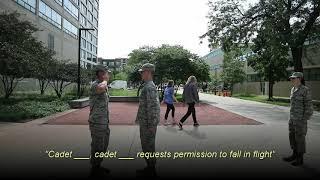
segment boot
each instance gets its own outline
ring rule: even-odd
[[[293,163],[290,163],[294,166],[299,166],[303,165],[303,154],[298,154],[298,155],[296,159]]]
[[[290,162],[294,161],[297,157],[297,154],[294,150],[292,154],[293,155],[286,157],[285,158],[284,156],[283,161]]]

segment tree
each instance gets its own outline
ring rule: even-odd
[[[288,57],[288,47],[281,42],[281,38],[278,32],[273,26],[273,22],[270,18],[270,21],[265,21],[260,30],[258,36],[254,40],[254,44],[252,47],[252,49],[255,54],[248,59],[248,63],[255,71],[259,73],[260,76],[265,78],[269,83],[268,100],[273,100],[273,86],[276,82],[281,80],[289,76],[286,70],[289,64]]]
[[[27,21],[21,21],[19,18],[19,14],[15,13],[8,14],[3,12],[0,16],[0,75],[4,90],[5,94],[4,97],[9,98],[19,81],[26,77],[30,77],[30,67],[35,58],[34,54],[35,50],[33,47],[38,46],[38,41],[31,35],[38,30],[34,25]]]
[[[62,97],[63,91],[66,87],[73,83],[77,81],[77,67],[78,67],[76,63],[68,63],[68,61],[64,61],[60,60],[61,61],[57,61],[51,66],[52,72],[51,70],[50,82],[51,80],[50,84],[56,93],[56,94],[60,99]]]
[[[245,6],[245,0],[220,0],[218,1],[210,2],[209,23],[208,32],[204,34],[201,38],[208,37],[211,48],[218,46],[222,46],[225,52],[231,51],[235,47],[239,45],[247,45],[258,34],[263,22],[273,19],[273,25],[281,37],[279,41],[289,47],[292,55],[294,68],[295,71],[303,72],[302,55],[304,42],[309,38],[316,35],[320,35],[320,19],[318,18],[320,14],[320,0],[285,0],[281,1],[277,0],[261,0],[257,3],[253,5]]]
[[[88,86],[92,80],[93,80],[95,76],[92,70],[92,69],[81,68],[80,73],[80,85],[81,83],[80,90],[80,96],[81,98],[84,94],[84,93],[89,86]],[[70,80],[74,82],[76,82],[74,78],[70,77]],[[74,69],[77,64],[72,64],[72,69]],[[72,74],[75,75],[77,74]]]
[[[166,45],[165,44],[157,48],[149,47],[147,48],[145,47],[132,51],[129,56],[129,61],[128,63],[131,71],[128,76],[129,80],[136,81],[136,82],[140,80],[140,76],[137,71],[141,66],[143,64],[149,62],[155,64],[156,70],[154,82],[161,85],[166,81],[170,79],[174,80],[178,84],[186,81],[189,76],[194,75],[201,81],[209,81],[209,66],[200,58],[196,55],[183,48],[183,47],[178,45],[174,46]]]
[[[239,57],[242,53],[243,52],[239,49],[235,49],[235,50],[228,52],[224,54],[223,69],[223,70],[221,74],[221,78],[225,85],[229,85],[230,87],[231,95],[233,92],[233,85],[237,83],[240,83],[244,81],[246,77],[245,78],[246,75],[244,71],[244,62],[239,59]]]
[[[54,51],[44,46],[43,43],[39,42],[33,48],[35,49],[34,52],[35,61],[32,61],[31,72],[31,77],[35,78],[38,80],[39,84],[40,94],[43,95],[49,84],[51,72],[51,66],[54,65],[55,61],[54,57],[55,53]]]
[[[129,55],[128,65],[135,65],[139,63],[145,63],[149,61],[147,60],[150,60],[153,54],[155,48],[153,47],[148,46],[144,46],[137,49],[133,50]]]
[[[147,46],[134,50],[129,54],[129,58],[127,70],[128,74],[128,80],[132,82],[136,83],[141,81],[140,75],[138,71],[144,63],[152,63],[155,65],[156,69],[154,80],[156,84],[160,85],[161,91],[163,91],[162,87],[165,82],[170,79],[174,80],[176,84],[180,84],[186,81],[189,76],[194,75],[198,78],[199,81],[207,81],[210,79],[209,74],[209,66],[200,58],[195,54],[193,54],[179,45],[173,46],[167,45],[165,44],[161,46],[156,48]]]

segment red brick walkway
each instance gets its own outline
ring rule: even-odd
[[[207,104],[201,104],[200,107],[196,107],[196,111],[198,122],[199,120],[200,125],[258,125],[262,123],[242,116]],[[109,104],[110,116],[110,125],[133,125],[136,117],[138,107],[138,103],[131,103],[113,102]],[[89,108],[87,107],[50,120],[46,124],[59,125],[84,125],[88,124],[88,120]],[[187,110],[187,106],[183,107],[183,104],[175,104],[176,110],[175,116],[177,121],[185,114]],[[161,120],[163,119],[166,109],[166,105],[161,105]],[[192,117],[190,116],[184,124],[193,124]]]

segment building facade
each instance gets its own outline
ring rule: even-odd
[[[129,58],[123,58],[107,59],[100,58],[98,59],[99,63],[100,64],[106,66],[109,68],[114,71],[120,71],[124,70],[125,66],[127,65],[128,59]]]
[[[55,51],[58,59],[69,60],[76,63],[78,59],[79,37],[79,28],[92,28],[96,30],[90,32],[86,31],[82,32],[81,43],[81,65],[84,67],[89,68],[97,64],[98,31],[98,18],[99,0],[0,0],[0,12],[18,12],[23,20],[29,21],[36,25],[39,30],[34,35],[49,48]]]
[[[305,42],[303,53],[302,61],[304,69],[304,77],[306,81],[306,85],[311,89],[313,99],[320,100],[320,53],[319,49],[320,45],[320,37],[316,37],[312,38]],[[247,77],[245,82],[241,83],[235,84],[233,88],[234,93],[243,93],[260,95],[264,95],[268,94],[268,90],[269,84],[265,81],[249,66],[245,63],[244,69],[246,73]],[[208,63],[211,68],[211,72],[220,74],[224,70],[222,69],[224,52],[220,49],[215,49],[207,55],[202,58]],[[292,86],[290,81],[285,80],[274,83],[273,92],[274,96],[286,97],[290,97],[290,90]],[[246,57],[251,54],[250,52],[245,55],[238,58],[241,60],[247,62]],[[293,67],[288,67],[287,70],[289,74],[293,71]],[[291,59],[293,57],[288,57]]]

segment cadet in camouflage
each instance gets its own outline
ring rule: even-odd
[[[158,93],[155,85],[153,81],[153,75],[155,71],[155,65],[148,63],[143,65],[139,71],[144,82],[143,87],[140,94],[139,101],[139,107],[136,119],[136,123],[140,125],[140,136],[141,144],[143,152],[155,152],[155,140],[156,136],[157,126],[160,120],[160,105]],[[156,159],[154,158],[146,159],[147,167],[141,170],[138,170],[137,173],[146,173],[151,175],[155,175],[155,171]]]
[[[89,127],[91,134],[92,141],[91,144],[91,157],[90,162],[92,166],[92,171],[103,170],[109,174],[109,170],[100,166],[101,162],[102,162],[102,158],[96,158],[95,153],[106,152],[108,147],[110,132],[109,125],[109,114],[108,105],[109,97],[107,93],[107,87],[108,89],[107,82],[109,78],[108,70],[103,67],[97,67],[96,74],[97,80],[93,82],[90,89],[89,102],[90,109],[89,120]]]
[[[290,145],[293,151],[293,153],[291,156],[283,158],[283,160],[289,162],[294,161],[291,165],[298,166],[303,164],[303,155],[306,151],[305,137],[307,133],[307,120],[309,120],[313,113],[312,101],[311,94],[309,88],[301,84],[301,81],[304,75],[300,72],[295,72],[289,77],[294,86],[291,90],[290,101],[290,107],[289,130],[289,137]]]

